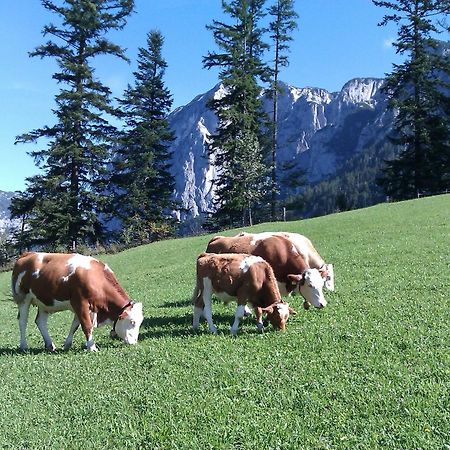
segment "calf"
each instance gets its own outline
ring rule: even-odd
[[[98,351],[93,339],[93,328],[108,323],[113,323],[112,333],[117,335],[129,344],[134,344],[138,341],[139,328],[143,320],[142,304],[132,302],[107,265],[91,257],[75,254],[41,253],[30,252],[20,256],[14,267],[12,275],[12,286],[13,298],[19,309],[18,315],[20,334],[20,349],[27,350],[26,329],[30,305],[38,306],[38,311],[35,322],[43,337],[46,349],[54,352],[56,348],[48,332],[47,322],[49,314],[64,310],[74,311],[74,318],[64,345],[65,350],[71,347],[74,334],[80,323],[86,338],[86,348],[91,351]]]
[[[222,253],[247,253],[261,257],[271,265],[282,294],[289,294],[295,291],[299,292],[303,296],[305,309],[309,308],[311,304],[319,309],[327,305],[322,290],[324,282],[322,275],[318,269],[310,267],[303,256],[299,253],[294,245],[286,237],[280,236],[269,236],[264,239],[258,240],[254,240],[252,235],[245,234],[232,237],[227,237],[217,236],[210,241],[207,247],[207,252]]]
[[[213,292],[221,299],[227,302],[235,298],[238,304],[235,315],[235,319],[230,331],[232,335],[236,335],[238,330],[240,321],[244,316],[247,302],[251,304],[255,310],[258,330],[263,331],[262,312],[267,313],[267,317],[275,329],[285,330],[286,324],[290,313],[295,314],[294,310],[286,303],[282,301],[274,274],[269,264],[261,258],[245,254],[221,254],[221,255],[202,253],[197,260],[197,280],[193,298],[194,307],[193,328],[197,329],[202,315],[206,318],[210,331],[215,334],[217,330],[213,323],[212,316],[211,296]]]

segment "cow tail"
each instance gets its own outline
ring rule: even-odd
[[[203,306],[202,296],[203,292],[203,288],[201,280],[197,279],[196,285],[193,292],[191,303],[196,306],[198,307]]]

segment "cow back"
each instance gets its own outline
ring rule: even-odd
[[[54,300],[63,301],[70,301],[81,298],[88,298],[92,304],[93,310],[108,310],[110,303],[121,305],[128,297],[113,273],[107,265],[93,258],[75,254],[49,253],[28,253],[21,256],[17,261],[13,269],[12,280],[13,293],[16,299],[23,295],[27,295],[31,291],[36,298],[46,305],[52,305]]]

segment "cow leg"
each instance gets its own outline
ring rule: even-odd
[[[262,311],[260,307],[255,307],[255,312],[256,320],[257,324],[256,325],[259,332],[262,333],[264,330],[264,326],[262,318]]]
[[[198,306],[194,305],[193,320],[193,329],[196,330],[198,329],[200,320],[203,314],[203,308]]]
[[[206,276],[203,280],[204,289],[203,290],[203,299],[204,305],[203,314],[208,324],[210,332],[215,334],[217,333],[217,329],[213,322],[212,317],[212,304],[211,300],[212,296],[212,283]]]
[[[244,317],[245,313],[245,304],[238,304],[235,314],[235,319],[233,324],[231,327],[230,331],[233,336],[237,334],[240,322],[240,320]]]
[[[72,322],[71,327],[67,336],[64,343],[64,350],[68,350],[71,348],[73,341],[74,334],[77,330],[80,324],[80,322],[75,314]]]
[[[82,299],[76,304],[71,304],[78,318],[86,338],[86,346],[87,350],[96,352],[98,350],[93,339],[93,327],[90,310],[89,309],[88,302]]]
[[[39,308],[36,317],[35,322],[43,338],[46,349],[52,352],[56,351],[56,348],[49,334],[48,329],[48,321],[49,313]]]
[[[29,315],[30,303],[25,301],[18,304],[18,314],[18,318],[20,334],[20,349],[23,351],[27,350],[28,348],[26,333],[26,329]]]

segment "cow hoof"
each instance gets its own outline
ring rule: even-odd
[[[308,302],[304,301],[303,306],[305,310],[308,310],[310,308],[310,304]]]
[[[49,352],[54,353],[52,352],[56,352],[56,346],[52,343],[51,345],[47,346],[46,345],[46,350]]]
[[[263,332],[264,334],[264,325],[262,324],[258,324],[257,327],[258,332],[262,334]]]
[[[217,335],[217,328],[214,326],[210,328],[210,332],[215,335]]]
[[[119,339],[119,338],[116,332],[114,331],[116,330],[111,330],[110,333],[110,338],[113,339]]]

